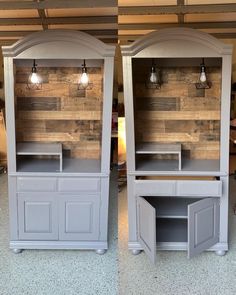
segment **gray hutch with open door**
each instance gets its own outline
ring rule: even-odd
[[[94,249],[99,254],[103,254],[107,248],[110,158],[111,119],[112,109],[113,74],[115,47],[107,45],[93,37],[82,32],[66,30],[49,30],[31,34],[12,45],[3,47],[5,86],[6,114],[8,157],[8,172],[10,231],[10,247],[15,253],[19,253],[23,249]]]
[[[122,46],[125,107],[127,151],[128,211],[129,229],[129,247],[135,255],[143,249],[154,263],[157,258],[159,250],[187,250],[189,258],[196,256],[205,250],[213,250],[219,255],[224,255],[228,248],[228,184],[230,100],[232,47],[207,34],[196,30],[183,28],[173,28],[150,33],[132,44]]]

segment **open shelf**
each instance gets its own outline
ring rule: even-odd
[[[31,158],[27,159],[23,158],[17,160],[17,172],[60,172],[59,165],[58,161],[55,159],[39,159]],[[63,173],[97,173],[101,172],[101,162],[100,160],[88,159],[80,159],[64,158],[63,163]]]
[[[178,171],[178,161],[176,160],[170,160],[148,159],[144,159],[146,160],[140,159],[142,160],[136,160],[136,171],[141,172],[141,171],[145,173],[145,171],[149,172],[162,171]],[[219,160],[212,160],[186,159],[182,159],[182,168],[180,172],[183,171],[201,171],[203,172],[210,171],[208,172],[215,171],[213,172],[220,171],[220,165]]]
[[[185,219],[174,219],[176,220],[170,219],[158,219],[158,220],[156,228],[156,238],[157,242],[187,242],[187,220]]]
[[[156,217],[158,218],[179,219],[187,219],[188,217],[188,205],[197,201],[201,199],[186,198],[166,197],[147,197],[145,198],[156,210]]]
[[[37,160],[38,165],[40,166],[40,171],[43,167],[47,170],[43,170],[42,172],[53,171],[62,171],[62,144],[60,143],[41,143],[25,142],[23,143],[18,143],[16,147],[16,154],[19,156],[58,156],[59,158],[59,168],[58,165],[58,161],[55,159],[28,159],[29,163],[28,167],[32,166],[31,169],[36,169],[31,165],[32,161],[33,161]],[[32,170],[29,172],[33,172]],[[42,163],[39,162],[42,161]]]
[[[153,142],[149,142],[151,143],[141,143],[137,144],[136,149],[136,154],[176,154],[181,155],[181,144],[160,144]]]
[[[170,144],[160,144],[153,142],[149,142],[151,143],[141,143],[137,144],[136,149],[136,154],[139,155],[177,155],[178,159],[179,160],[171,160],[175,162],[174,170],[181,170],[181,144],[174,144],[176,143]]]

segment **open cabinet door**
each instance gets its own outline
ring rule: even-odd
[[[219,200],[215,198],[206,198],[208,199],[203,199],[192,204],[188,205],[188,258],[191,258],[197,255],[206,250],[215,244],[219,241],[219,229],[220,213]]]
[[[148,203],[143,197],[138,197],[137,200],[137,207],[138,229],[138,240],[139,242],[142,246],[145,252],[148,256],[154,265],[156,262],[156,212],[155,208]]]

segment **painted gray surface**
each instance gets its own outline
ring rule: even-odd
[[[57,206],[56,195],[50,192],[51,193],[22,193],[18,194],[18,211],[19,233],[19,240],[58,240],[58,210]]]
[[[80,195],[76,196],[59,196],[59,214],[60,218],[59,223],[59,239],[73,241],[71,240],[84,241],[95,241],[99,240],[99,213],[100,199],[100,195]]]
[[[142,246],[145,252],[153,263],[155,264],[156,262],[156,215],[155,208],[154,208],[143,198],[138,196],[137,201],[137,208],[138,230],[138,240],[139,242]]]
[[[57,178],[53,177],[33,177],[35,178],[29,177],[17,177],[17,191],[20,192],[28,192],[26,191],[35,192],[39,192],[41,191],[52,192],[57,190]]]
[[[212,198],[207,198],[202,200],[201,200],[192,204],[188,206],[188,257],[191,258],[195,256],[214,245],[219,241],[219,233],[220,213],[219,200]]]
[[[210,249],[226,251],[228,247],[228,164],[230,98],[231,65],[232,47],[207,34],[192,29],[174,28],[151,33],[138,40],[130,45],[121,46],[123,58],[124,96],[125,103],[126,117],[127,155],[127,171],[129,218],[129,248],[135,250],[143,248],[138,241],[137,230],[137,214],[136,197],[148,195],[175,196],[204,197],[220,197],[220,226],[219,243]],[[220,151],[220,160],[188,160],[183,158],[181,170],[179,170],[178,161],[164,160],[154,160],[146,156],[145,160],[135,153],[134,106],[132,75],[132,58],[173,58],[181,60],[183,58],[197,59],[205,56],[211,58],[222,58],[222,77],[221,100],[221,128]],[[211,182],[207,183],[188,182],[170,183],[170,187],[160,186],[160,191],[158,188],[158,181],[149,182],[148,180],[139,181],[135,178],[146,175],[185,176],[206,176],[219,177],[220,181],[215,183]],[[162,249],[171,250],[187,249],[186,242],[168,242],[160,244]]]
[[[77,178],[73,177],[75,178],[67,177],[69,178],[59,178],[58,181],[58,190],[62,192],[81,192],[79,191],[99,192],[101,189],[101,182],[100,178],[80,178],[82,179]]]

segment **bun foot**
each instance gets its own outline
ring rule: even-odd
[[[141,250],[135,250],[137,249],[133,250],[132,249],[132,254],[135,255],[139,255],[141,252]]]
[[[97,249],[96,252],[96,254],[101,255],[105,254],[107,250],[105,249]]]
[[[14,254],[18,254],[22,252],[24,250],[22,249],[21,249],[16,248],[12,249],[12,251]]]
[[[226,253],[227,252],[223,250],[219,250],[215,252],[216,254],[216,255],[220,256],[224,256]]]

